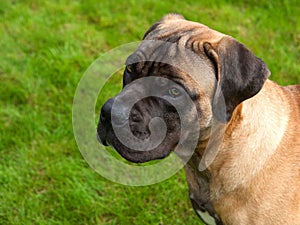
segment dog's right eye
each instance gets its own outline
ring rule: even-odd
[[[128,84],[132,81],[132,77],[131,72],[132,72],[132,68],[131,68],[128,66],[126,66],[123,77],[123,86],[127,85]],[[131,69],[128,69],[129,68]]]
[[[127,65],[126,68],[126,70],[130,73],[132,73],[132,66],[131,65]]]

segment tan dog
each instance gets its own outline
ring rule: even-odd
[[[185,167],[186,174],[193,206],[202,219],[209,224],[246,225],[286,225],[300,225],[300,86],[294,86],[282,87],[267,79],[270,73],[266,65],[244,46],[231,37],[213,30],[201,24],[185,20],[181,15],[170,14],[152,26],[145,34],[144,40],[160,40],[174,43],[178,46],[175,51],[177,55],[185,48],[190,49],[199,56],[199,64],[192,60],[187,60],[200,74],[205,72],[205,84],[194,82],[195,78],[179,69],[167,67],[160,64],[150,63],[145,59],[138,63],[130,63],[129,59],[124,74],[124,86],[141,77],[150,76],[163,76],[174,80],[180,78],[182,87],[189,92],[194,102],[198,107],[200,135],[196,151]],[[144,119],[154,115],[150,114],[155,110],[155,116],[161,115],[166,121],[169,133],[163,144],[152,150],[139,152],[128,148],[118,141],[111,127],[110,115],[113,98],[102,107],[101,117],[98,128],[98,134],[103,144],[109,143],[125,158],[134,162],[142,162],[165,157],[172,151],[178,142],[178,138],[175,134],[181,131],[177,125],[178,119],[164,103],[150,99],[143,101],[135,107],[129,119],[133,134],[142,139],[150,135],[147,123]],[[200,161],[206,157],[208,152],[218,147],[217,155],[204,171],[199,170]],[[223,124],[224,136],[213,136],[211,129],[214,117]],[[147,46],[146,50],[142,45],[132,56],[146,57],[153,53],[154,46]],[[223,100],[226,107],[225,112],[217,108]],[[173,99],[180,98],[179,90],[173,91]],[[205,217],[211,215],[214,219]]]

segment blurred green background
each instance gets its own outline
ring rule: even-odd
[[[187,19],[197,21],[236,38],[250,48],[254,53],[265,61],[272,72],[271,79],[283,85],[300,82],[300,5],[298,1],[278,1],[260,0],[234,1],[216,0],[198,1],[186,0],[162,1],[140,0],[121,1],[91,0],[52,0],[47,1],[11,0],[1,0],[0,5],[0,183],[0,224],[120,224],[125,225],[138,224],[201,224],[193,211],[188,198],[188,192],[183,171],[161,183],[144,187],[132,187],[116,184],[103,178],[92,170],[83,159],[75,143],[72,128],[72,101],[77,84],[87,67],[101,54],[117,46],[139,40],[152,23],[158,20],[166,13],[175,12],[183,14]],[[117,94],[121,87],[121,75],[116,75],[110,82],[111,87],[106,96]]]

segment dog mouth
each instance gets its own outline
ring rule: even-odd
[[[102,108],[97,129],[97,133],[96,137],[100,144],[114,148],[122,157],[131,162],[140,163],[146,162],[152,160],[165,158],[175,149],[179,141],[180,127],[180,121],[179,116],[174,109],[170,111],[167,111],[161,107],[150,108],[149,105],[155,105],[157,100],[149,99],[141,101],[138,105],[133,106],[128,119],[114,117],[111,112],[107,113],[106,111],[108,107],[107,105],[114,101],[110,99]],[[118,117],[120,114],[120,109],[118,112]],[[153,101],[150,104],[149,101]]]
[[[101,144],[105,146],[109,146],[110,145],[107,139],[103,138],[100,137],[98,132],[97,131],[96,137],[98,142]]]
[[[101,138],[97,135],[98,136],[97,138],[100,143],[105,146],[109,146],[116,150],[122,157],[131,162],[136,163],[142,163],[147,162],[153,160],[162,159],[168,156],[176,147],[178,143],[179,142],[170,143],[166,140],[157,147],[157,148],[149,150],[136,150],[129,148],[123,144],[118,141],[114,136],[109,137],[105,139]]]
[[[168,156],[171,152],[171,150],[166,151],[166,149],[172,149],[164,145],[162,144],[155,149],[148,150],[146,151],[140,150],[136,150],[129,148],[125,145],[120,142],[114,135],[110,135],[107,137],[100,137],[97,133],[97,138],[100,144],[104,145],[105,146],[109,146],[116,150],[123,158],[131,162],[136,163],[142,163],[158,159],[162,159]],[[173,150],[176,147],[177,143],[172,146],[172,147]]]

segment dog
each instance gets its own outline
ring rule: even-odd
[[[283,87],[268,79],[270,72],[266,64],[241,43],[229,36],[213,30],[202,24],[186,20],[181,14],[168,14],[151,26],[144,36],[143,41],[148,41],[147,45],[142,44],[127,60],[123,78],[123,93],[132,92],[137,96],[142,94],[147,85],[139,84],[137,88],[131,88],[131,83],[146,77],[163,78],[176,82],[179,87],[173,88],[164,82],[158,80],[159,92],[165,91],[168,97],[184,106],[183,92],[188,93],[196,108],[196,116],[194,110],[188,109],[181,111],[200,127],[198,135],[188,131],[183,134],[186,139],[197,136],[197,144],[192,155],[184,167],[189,188],[189,195],[193,207],[205,224],[243,225],[256,224],[263,225],[287,224],[300,225],[300,84]],[[132,135],[141,140],[145,140],[152,135],[148,125],[152,117],[161,117],[166,125],[166,136],[159,145],[147,150],[132,149],[118,139],[112,127],[112,110],[115,98],[108,99],[101,110],[97,133],[102,144],[112,146],[127,160],[138,163],[167,157],[179,144],[181,128],[180,117],[173,104],[164,99],[151,96],[138,101],[129,110],[125,103],[119,105],[117,119],[128,122]],[[176,66],[162,63],[162,58],[167,56],[176,60]],[[205,169],[199,169],[200,161],[204,160]],[[169,47],[163,47],[159,42],[171,43]],[[215,156],[210,160],[210,153],[217,149]],[[221,128],[213,130],[214,124],[219,124]],[[131,110],[127,117],[122,112]],[[180,54],[180,60],[174,59]]]

